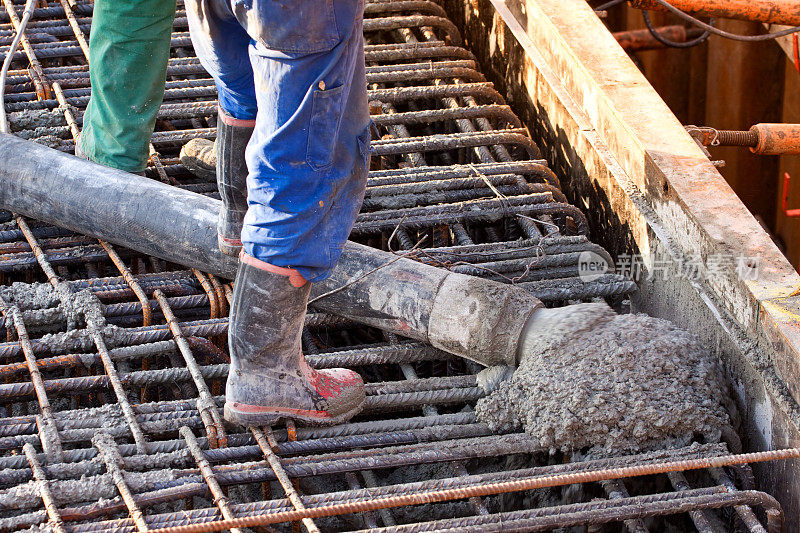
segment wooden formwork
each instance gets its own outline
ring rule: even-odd
[[[698,334],[723,362],[742,418],[741,435],[748,451],[800,446],[800,277],[584,0],[447,0],[448,11],[465,33],[467,41],[534,135],[543,138],[547,158],[568,175],[570,200],[590,214],[594,237],[616,256],[640,257],[644,270],[633,304],[638,309],[670,320]],[[765,464],[756,469],[759,486],[777,496],[786,510],[788,530],[797,530],[800,502],[800,461]],[[698,276],[676,274],[685,264],[700,265]]]

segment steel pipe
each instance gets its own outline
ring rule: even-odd
[[[750,148],[753,153],[764,155],[796,155],[800,154],[800,124],[768,123],[760,123],[751,127],[750,133],[757,132],[758,143]]]
[[[697,127],[693,126],[687,127],[687,131],[703,146],[736,146],[749,147],[752,153],[762,155],[800,155],[800,124],[782,123],[760,123],[752,126],[748,131],[726,130],[719,130],[709,127]]]
[[[717,18],[729,18],[792,26],[800,26],[800,3],[782,0],[668,0],[671,5],[683,11],[696,15]],[[632,6],[641,9],[665,11],[665,8],[653,0],[629,0]]]

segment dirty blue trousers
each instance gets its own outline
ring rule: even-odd
[[[297,269],[308,281],[317,282],[327,277],[338,259],[358,213],[365,191],[370,139],[362,31],[364,0],[185,0],[192,42],[200,62],[216,81],[220,109],[236,119],[256,120],[255,130],[246,149],[248,206],[241,237],[245,253],[273,265]]]

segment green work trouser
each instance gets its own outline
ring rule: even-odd
[[[82,151],[93,161],[126,171],[137,172],[144,170],[149,156],[149,145],[158,111],[163,99],[172,28],[176,7],[176,0],[95,0],[90,39],[90,65],[91,97],[84,115],[81,142]]]

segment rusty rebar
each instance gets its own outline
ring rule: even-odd
[[[101,246],[105,249],[113,263],[117,267],[126,283],[128,284],[142,305],[143,326],[148,326],[152,324],[152,311],[149,300],[144,291],[111,244],[101,240],[100,241]]]
[[[581,472],[493,483],[462,488],[431,491],[380,498],[372,500],[325,506],[310,509],[280,512],[230,520],[225,520],[152,530],[157,533],[200,533],[212,531],[219,531],[233,527],[247,527],[299,520],[306,517],[311,518],[378,510],[384,508],[412,505],[418,505],[444,501],[574,484],[600,481],[606,479],[614,479],[652,475],[676,471],[701,469],[749,463],[800,458],[800,448],[788,449],[706,458],[625,467],[589,472]],[[779,505],[774,499],[770,502],[773,510],[780,509]]]
[[[63,522],[48,484],[46,475],[31,444],[27,444],[22,448],[26,458],[32,470],[33,476],[37,484],[44,506],[49,518],[49,524],[56,533],[66,533]]]
[[[293,506],[298,511],[305,511],[307,509],[296,489],[289,478],[273,448],[277,448],[278,445],[272,432],[271,428],[265,427],[263,430],[254,426],[249,428],[256,440],[264,456]],[[319,529],[310,517],[302,518],[302,523],[310,533],[320,533]]]
[[[136,415],[128,400],[126,392],[112,360],[105,342],[99,325],[95,319],[88,319],[87,328],[96,346],[109,382],[115,394],[118,403],[128,425],[137,448],[140,453],[147,453],[147,440],[136,418]]]
[[[157,289],[153,294],[159,304],[180,352],[183,357],[189,372],[199,394],[197,401],[198,410],[205,423],[208,436],[214,442],[221,446],[225,446],[226,434],[221,416],[206,383],[202,373],[195,359],[191,349],[185,338],[180,325],[171,309],[169,303],[161,290]]]
[[[31,379],[31,383],[35,392],[42,418],[37,418],[37,425],[44,450],[50,457],[59,458],[63,455],[61,441],[53,414],[53,410],[46,392],[43,378],[36,364],[36,359],[21,314],[16,306],[9,306],[0,296],[0,310],[6,318],[7,323],[11,322],[16,330],[19,344],[22,350]]]
[[[93,437],[92,442],[97,449],[105,465],[108,472],[111,476],[116,487],[137,527],[138,531],[143,533],[149,531],[149,527],[146,522],[144,514],[138,504],[125,479],[123,467],[123,459],[113,438],[101,430]]]
[[[186,426],[181,426],[179,432],[184,439],[189,450],[198,466],[209,489],[214,499],[214,503],[218,506],[223,517],[227,520],[236,519],[230,507],[230,501],[217,480],[216,476],[210,463],[205,457],[195,436],[191,429]],[[244,533],[239,528],[231,528],[231,533]]]

